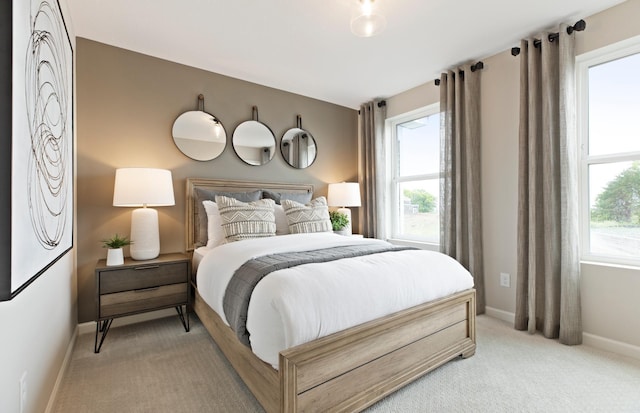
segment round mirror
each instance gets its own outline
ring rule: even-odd
[[[276,141],[273,132],[264,124],[255,120],[250,120],[242,123],[234,130],[232,140],[233,147],[239,158],[249,165],[263,165],[269,162],[274,156]]]
[[[226,146],[227,138],[226,132],[221,122],[212,115],[203,111],[190,111],[182,114],[175,120],[172,131],[173,138],[176,145],[183,154],[195,160],[202,161],[208,161],[217,158],[224,150]]]
[[[304,129],[298,128],[291,128],[283,135],[280,146],[281,152],[283,157],[289,165],[295,168],[302,169],[308,167],[315,161],[317,152],[316,147],[316,143],[312,135]]]

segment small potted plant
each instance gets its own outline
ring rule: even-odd
[[[111,266],[122,265],[124,262],[123,246],[124,247],[134,243],[126,237],[121,237],[116,233],[112,238],[100,241],[104,244],[103,247],[108,248],[106,265]]]
[[[332,226],[333,232],[343,235],[348,235],[346,228],[349,223],[349,219],[347,215],[341,212],[335,211],[330,211],[329,214]]]

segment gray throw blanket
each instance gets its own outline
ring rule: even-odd
[[[384,252],[405,250],[416,248],[373,244],[369,245],[361,245],[343,246],[307,251],[272,254],[252,259],[243,264],[233,275],[227,287],[223,302],[223,307],[227,320],[241,342],[250,348],[249,333],[246,328],[246,323],[250,297],[255,287],[260,280],[271,272],[309,263],[318,263]]]

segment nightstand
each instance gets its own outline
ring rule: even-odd
[[[188,309],[190,294],[190,284],[191,262],[189,255],[180,253],[162,254],[155,259],[142,261],[138,261],[126,258],[123,265],[115,266],[106,266],[106,259],[99,260],[95,268],[97,313],[94,352],[99,352],[114,318],[137,314],[166,308],[175,307],[179,317],[186,331],[190,329]]]

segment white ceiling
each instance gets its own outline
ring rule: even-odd
[[[387,18],[387,27],[380,35],[370,38],[360,38],[351,34],[349,26],[352,13],[359,0],[68,0],[73,25],[77,36],[256,83],[352,108],[376,97],[389,97],[438,77],[441,71],[459,63],[478,60],[518,45],[519,39],[562,22],[570,24],[624,0],[377,0],[376,5]]]

